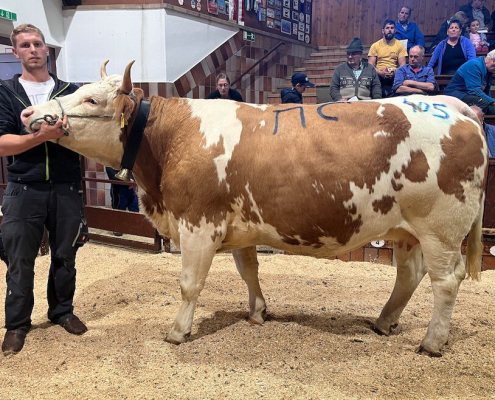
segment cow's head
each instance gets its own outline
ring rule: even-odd
[[[75,93],[48,102],[38,106],[29,107],[26,111],[34,111],[24,122],[28,130],[35,131],[39,129],[45,116],[49,114],[53,118],[68,115],[69,129],[68,135],[58,140],[59,144],[105,165],[118,168],[123,154],[123,143],[128,126],[132,120],[133,112],[139,102],[143,97],[142,89],[133,89],[130,73],[131,67],[134,61],[128,64],[123,75],[107,75],[106,70],[107,61],[101,65],[101,80],[95,83],[82,86]],[[121,130],[122,125],[127,126],[125,130]]]

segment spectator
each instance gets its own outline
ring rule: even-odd
[[[330,87],[330,96],[333,101],[346,101],[355,96],[360,100],[381,98],[381,85],[375,68],[362,59],[363,51],[363,47],[360,38],[355,37],[346,49],[348,61],[341,64],[334,71]]]
[[[479,21],[475,19],[470,21],[468,29],[469,29],[469,37],[474,46],[477,53],[482,52],[488,52],[488,44],[487,39],[485,34],[479,32]]]
[[[494,99],[490,96],[490,92],[492,77],[492,73],[495,72],[495,50],[488,52],[487,56],[468,61],[460,67],[444,90],[444,94],[459,98],[468,105],[476,105],[482,109],[484,114],[495,115]]]
[[[64,135],[67,128],[67,116],[53,121],[53,126],[44,121],[37,132],[29,133],[22,128],[21,115],[29,115],[25,108],[31,105],[41,104],[57,96],[70,94],[77,90],[76,85],[63,82],[48,72],[48,50],[43,33],[35,25],[23,24],[16,27],[10,35],[15,57],[20,60],[22,73],[0,84],[0,156],[8,156],[8,182],[3,199],[2,209],[3,217],[1,228],[3,242],[8,260],[6,280],[5,317],[6,330],[1,350],[5,355],[18,353],[23,347],[32,322],[31,317],[34,304],[34,277],[35,261],[42,239],[45,226],[49,234],[51,257],[47,288],[48,318],[52,323],[60,325],[69,333],[79,335],[87,332],[87,327],[73,313],[73,300],[76,287],[76,252],[87,238],[81,182],[80,160],[79,155],[53,142]]]
[[[393,89],[395,94],[400,95],[420,94],[429,95],[434,94],[437,90],[437,84],[435,78],[433,68],[423,66],[424,56],[424,48],[418,45],[411,48],[409,52],[409,64],[398,68],[396,72]]]
[[[306,89],[306,87],[313,87],[315,86],[304,73],[295,73],[291,78],[292,88],[288,88],[282,89],[281,94],[281,100],[283,104],[288,103],[296,103],[303,104],[303,99],[302,95]]]
[[[484,121],[484,116],[483,112],[480,107],[474,105],[470,107],[476,114],[481,123],[486,135],[489,153],[489,157],[495,157],[495,125],[486,124]]]
[[[412,11],[411,7],[407,6],[403,6],[400,11],[398,15],[398,20],[396,23],[396,27],[395,38],[401,41],[406,46],[408,53],[411,47],[416,45],[425,46],[425,42],[424,37],[420,29],[416,23],[409,21],[410,16]]]
[[[384,22],[382,29],[382,33],[383,37],[372,45],[368,54],[368,62],[376,68],[382,87],[382,97],[386,97],[392,93],[392,88],[394,80],[395,72],[398,67],[406,64],[407,51],[402,42],[394,38],[396,27],[395,22],[389,19]]]
[[[440,42],[448,37],[447,33],[449,25],[452,20],[459,20],[462,25],[462,30],[461,35],[468,37],[467,27],[469,20],[464,12],[458,11],[449,19],[444,22],[441,26],[437,34],[428,51],[429,53],[433,52]]]
[[[111,200],[111,204],[113,209],[121,210],[125,211],[126,210],[133,212],[139,212],[138,198],[136,192],[134,188],[126,184],[113,184],[112,182],[110,192]],[[115,176],[119,171],[110,167],[105,167],[105,170],[109,179],[112,180],[118,180]],[[115,236],[122,236],[122,232],[113,232]],[[133,181],[133,176],[131,171],[131,178]]]
[[[228,99],[236,101],[243,102],[244,101],[241,94],[236,90],[231,88],[230,85],[231,85],[229,77],[225,73],[220,73],[217,77],[217,89],[209,94],[205,99]]]
[[[476,58],[476,52],[473,44],[469,39],[461,35],[462,24],[458,19],[450,21],[447,33],[448,37],[439,43],[434,52],[428,66],[434,69],[438,64],[437,74],[452,75],[457,71],[459,67],[465,63],[465,62]]]
[[[488,9],[484,5],[486,0],[470,0],[470,3],[460,7],[459,11],[463,11],[466,15],[469,20],[477,19],[480,23],[480,30],[485,32],[483,33],[489,32],[492,28],[493,23]]]

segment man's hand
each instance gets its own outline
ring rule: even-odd
[[[390,79],[394,77],[394,71],[392,70],[387,69],[389,68],[383,68],[385,69],[377,70],[377,73],[383,78],[385,78]]]
[[[32,132],[33,136],[36,137],[37,141],[41,143],[46,141],[59,139],[65,135],[69,130],[68,118],[65,115],[64,118],[56,120],[55,124],[51,125],[44,120],[40,120],[36,131]],[[28,131],[31,131],[29,126],[30,124],[30,118],[34,111],[32,110],[26,109],[22,111],[21,116],[22,123],[28,128]],[[53,119],[55,119],[59,116],[55,115]]]

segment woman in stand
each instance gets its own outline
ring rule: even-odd
[[[473,43],[467,38],[461,35],[462,31],[462,23],[458,20],[451,20],[448,27],[447,34],[447,38],[441,41],[436,48],[428,65],[428,67],[435,68],[438,64],[437,74],[449,75],[453,75],[462,64],[469,60],[476,58],[476,52]]]

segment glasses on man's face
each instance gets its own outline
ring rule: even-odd
[[[227,83],[222,83],[218,84],[218,87],[229,87],[229,84]]]

